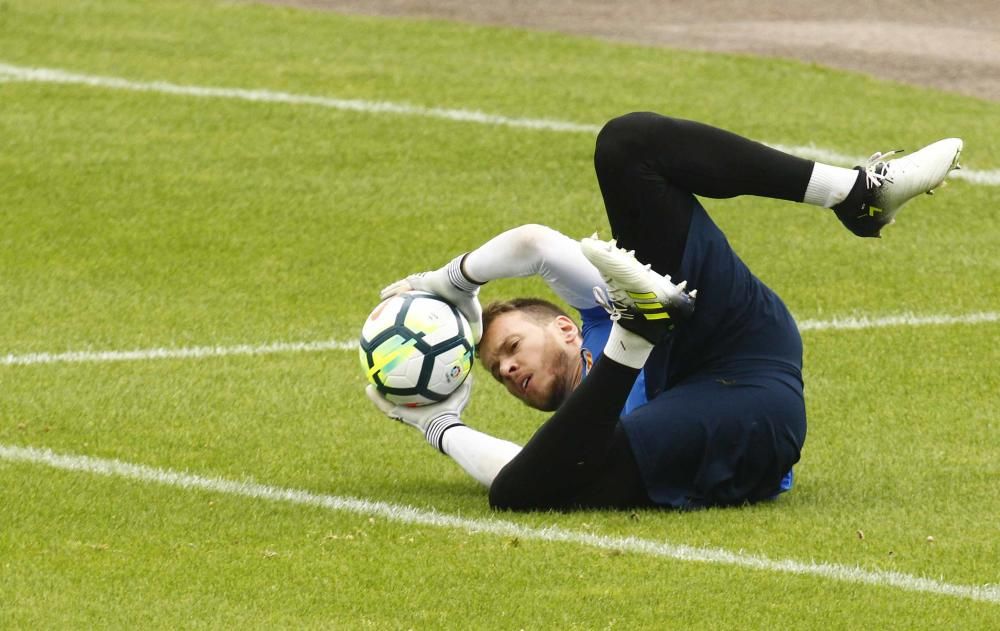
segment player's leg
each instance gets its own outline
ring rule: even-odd
[[[905,158],[884,162],[877,153],[866,166],[848,169],[802,159],[710,125],[648,113],[634,113],[611,120],[600,133],[595,150],[595,166],[614,234],[628,248],[642,252],[656,270],[669,274],[679,261],[689,220],[685,198],[691,194],[714,198],[753,195],[807,203],[834,209],[841,222],[858,236],[876,236],[906,201],[939,185],[950,170],[956,167],[962,144],[958,138],[937,142]]]
[[[696,196],[723,198],[749,194],[796,201],[803,200],[813,168],[812,162],[776,150],[727,131],[696,122],[671,118],[652,113],[634,113],[609,121],[598,135],[595,151],[595,168],[613,234],[622,248],[636,251],[639,258],[661,274],[676,275],[682,256]],[[857,178],[857,173],[844,168],[848,191]]]
[[[624,507],[647,502],[634,461],[618,427],[620,413],[652,345],[616,326],[610,336],[608,349],[628,346],[634,354],[638,348],[639,356],[623,356],[612,350],[598,359],[587,378],[572,393],[550,419],[545,422],[520,451],[496,476],[490,488],[490,503],[494,508],[517,510],[559,509],[588,506]]]
[[[622,189],[622,183],[642,184],[644,178],[661,178],[676,188],[704,197],[721,198],[750,195],[797,201],[804,197],[814,163],[775,149],[728,131],[695,121],[674,118],[648,112],[638,112],[616,118],[608,122],[601,131],[596,142],[595,160],[602,189],[618,202],[635,207],[634,193]],[[858,174],[845,168],[853,186]],[[608,177],[625,177],[625,182],[610,181]]]
[[[490,505],[497,509],[520,510],[623,509],[654,505],[646,492],[629,440],[620,424],[616,424],[610,435],[584,437],[585,433],[569,432],[549,442],[543,438],[534,440],[526,446],[528,450],[520,460],[500,472],[490,489]],[[559,456],[574,452],[582,455],[578,461],[559,460]],[[547,424],[551,435],[556,433],[552,425]],[[595,444],[600,444],[600,449],[595,450]]]

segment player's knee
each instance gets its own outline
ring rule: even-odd
[[[507,481],[508,478],[503,475],[503,470],[494,479],[491,484],[489,490],[489,505],[495,510],[512,510],[514,496],[512,492],[511,486]]]
[[[489,490],[489,503],[492,509],[497,510],[522,511],[531,510],[536,507],[528,500],[526,490],[516,477],[509,474],[505,475],[506,469],[500,472],[494,479]]]
[[[630,164],[644,159],[653,137],[652,129],[666,119],[659,115],[649,112],[634,112],[610,120],[603,127],[599,133],[596,141],[594,161],[598,172],[605,170],[617,171]]]

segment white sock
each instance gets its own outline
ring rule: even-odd
[[[441,440],[442,450],[454,460],[472,477],[488,488],[500,470],[520,452],[521,447],[511,442],[493,437],[463,425],[450,427],[443,435]]]
[[[859,176],[859,171],[816,162],[809,181],[803,201],[805,203],[830,208],[843,201],[849,194],[853,188]]]
[[[636,369],[642,369],[654,345],[642,337],[623,328],[616,321],[612,327],[607,344],[604,349],[603,354],[618,363]]]

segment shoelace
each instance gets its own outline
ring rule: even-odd
[[[880,152],[873,153],[868,159],[864,169],[866,180],[866,188],[869,189],[882,186],[885,181],[892,183],[892,180],[887,177],[888,172],[886,158],[902,152],[902,148],[884,153]]]
[[[593,295],[598,305],[605,309],[613,323],[622,318],[631,319],[635,317],[623,303],[613,299],[607,289],[596,285],[593,289]]]

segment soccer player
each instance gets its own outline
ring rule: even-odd
[[[493,508],[527,510],[661,506],[677,508],[736,505],[772,498],[791,487],[791,472],[806,438],[801,341],[795,322],[779,297],[747,269],[696,197],[725,198],[750,194],[831,208],[842,223],[860,237],[876,237],[908,199],[937,187],[958,163],[962,140],[945,139],[897,160],[876,152],[864,166],[847,169],[798,158],[715,127],[648,113],[633,113],[610,121],[597,136],[595,170],[615,241],[605,242],[593,237],[577,242],[544,226],[530,225],[507,231],[436,271],[411,276],[382,290],[383,297],[413,288],[434,292],[452,301],[472,321],[482,365],[520,401],[553,414],[523,447],[472,429],[460,420],[472,390],[470,380],[445,402],[419,408],[395,407],[369,385],[367,394],[385,414],[420,429],[427,440],[487,487]],[[489,305],[484,314],[477,300],[478,287],[490,280],[539,274],[556,294],[579,312],[583,327],[556,306],[541,299],[518,299]]]

